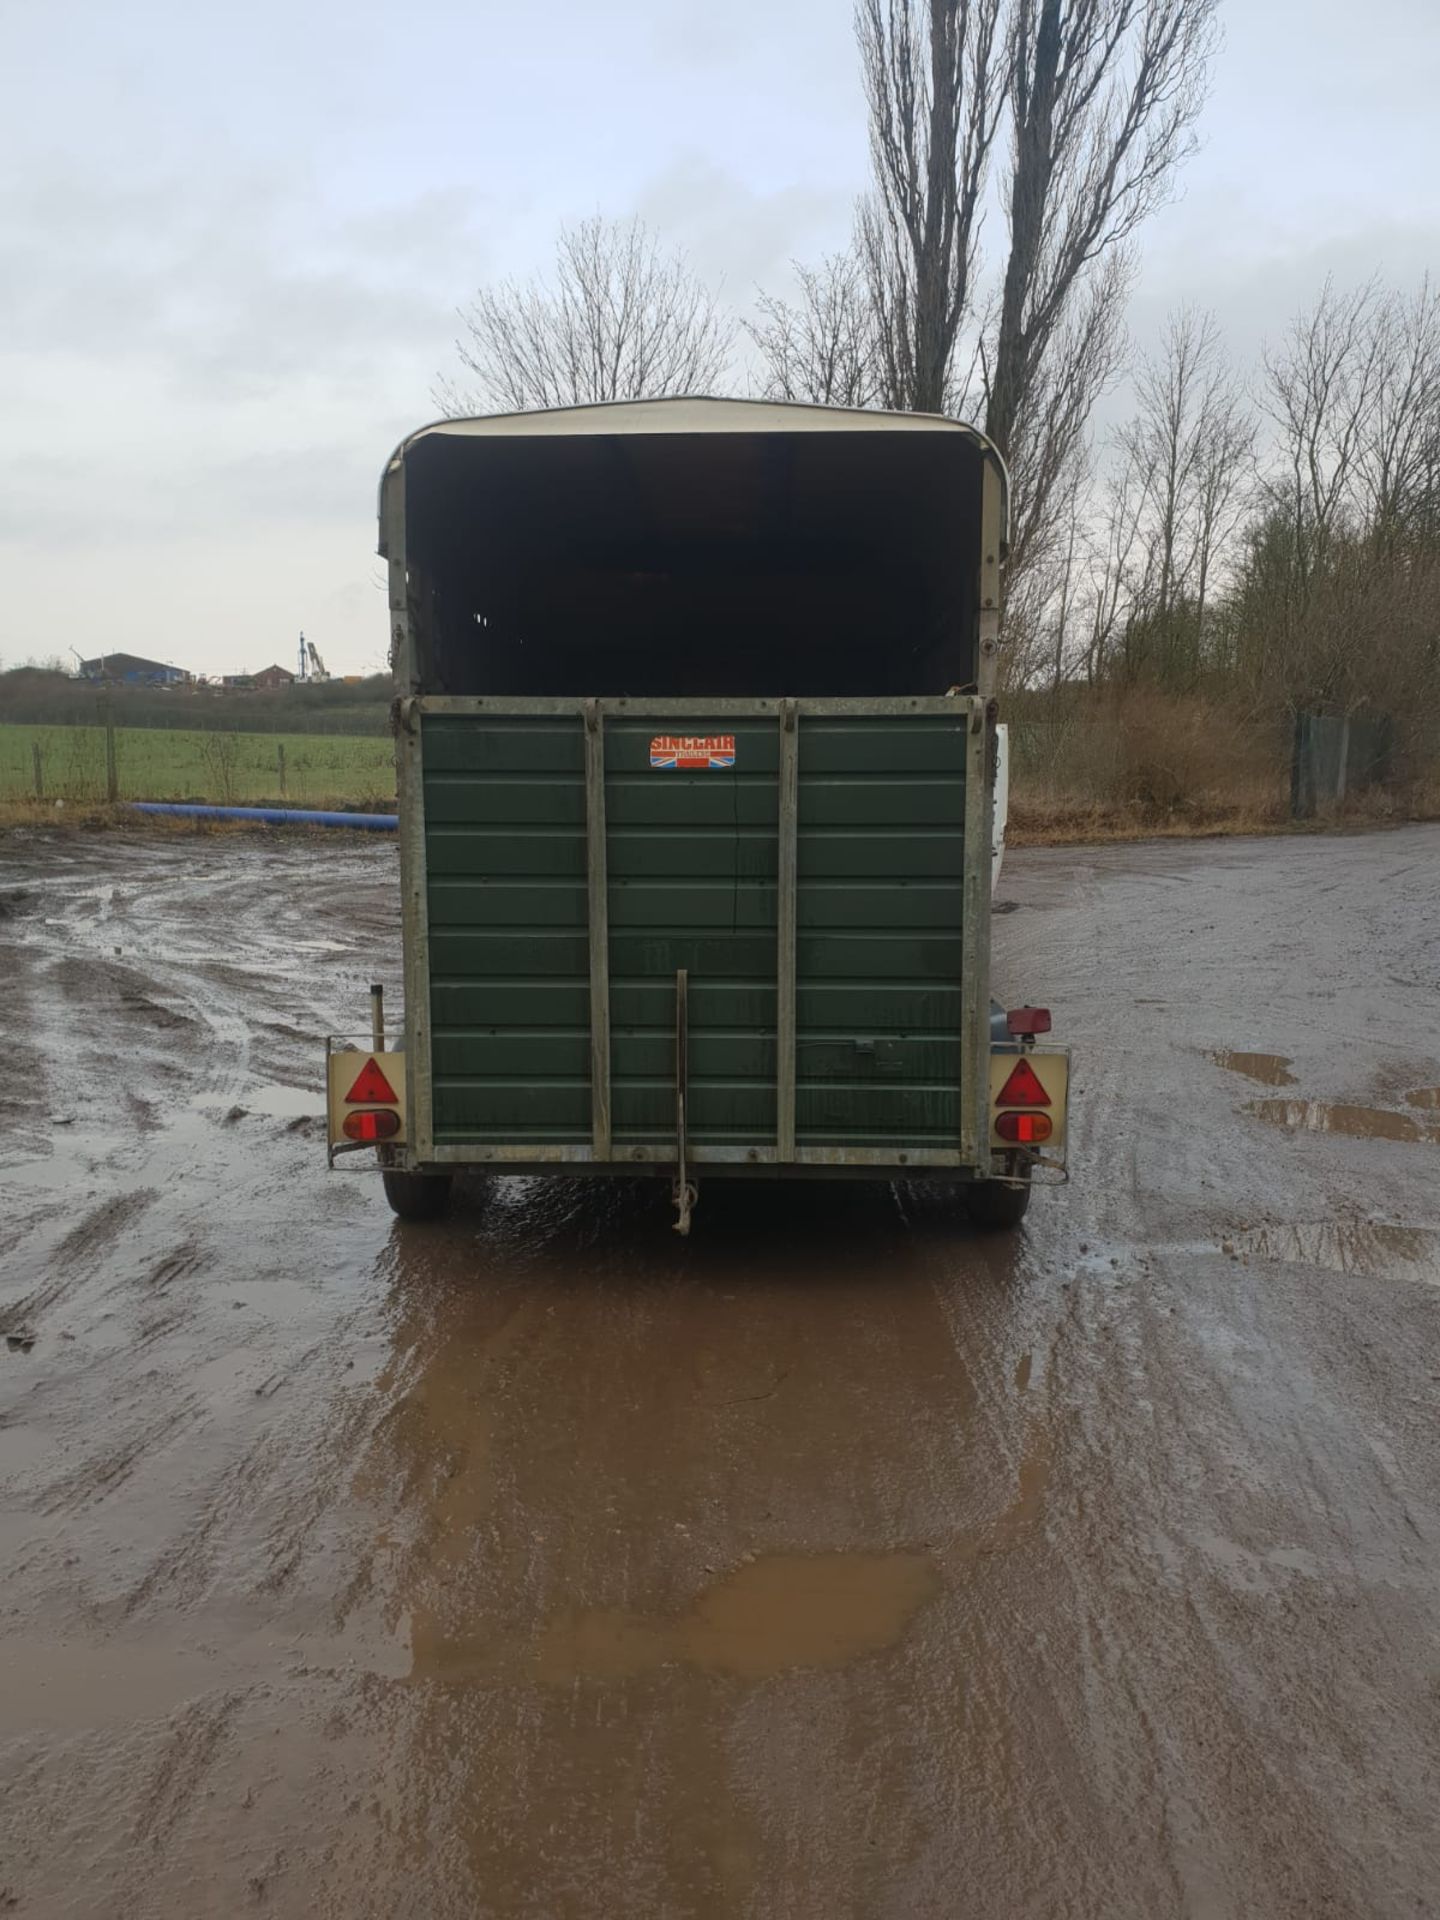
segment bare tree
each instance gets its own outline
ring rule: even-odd
[[[999,27],[1003,0],[859,0],[855,22],[868,109],[875,190],[860,208],[861,246],[878,327],[886,404],[907,410],[941,411],[945,405],[957,332],[972,304],[981,200],[1005,96]]]
[[[1377,324],[1379,302],[1374,282],[1342,294],[1328,278],[1314,306],[1293,322],[1281,347],[1265,353],[1262,406],[1275,427],[1276,474],[1271,483],[1272,499],[1287,517],[1293,549],[1295,586],[1302,606],[1351,505],[1372,412],[1380,354]]]
[[[759,319],[743,323],[765,366],[765,397],[858,407],[876,406],[882,396],[882,377],[875,309],[870,300],[863,265],[854,253],[837,252],[826,257],[817,269],[794,263],[801,295],[795,304],[761,291],[757,300]]]
[[[1213,591],[1215,574],[1252,492],[1255,428],[1212,316],[1185,307],[1170,318],[1160,353],[1141,359],[1136,378],[1137,413],[1115,436],[1120,493],[1131,505],[1131,543],[1125,578],[1124,665],[1131,677],[1145,669],[1176,685],[1195,681],[1206,655],[1206,610]]]
[[[1216,568],[1231,552],[1246,515],[1256,500],[1258,424],[1243,386],[1232,376],[1220,380],[1210,394],[1199,427],[1193,467],[1194,550],[1191,589],[1194,601],[1196,630],[1203,643],[1214,591]]]
[[[1200,424],[1211,383],[1218,378],[1219,336],[1213,317],[1185,307],[1168,322],[1162,358],[1143,358],[1136,381],[1138,412],[1118,436],[1143,489],[1155,554],[1154,612],[1163,618],[1173,606],[1188,570],[1188,556],[1181,549],[1190,532],[1188,514],[1201,433]]]
[[[1177,169],[1193,148],[1193,128],[1205,94],[1218,0],[860,0],[856,20],[869,113],[875,190],[860,210],[860,243],[877,320],[884,399],[891,406],[932,410],[983,407],[986,430],[1011,463],[1019,512],[1012,534],[1006,605],[1014,608],[1027,565],[1048,577],[1057,547],[1067,546],[1064,509],[1094,403],[1118,372],[1130,265],[1126,241],[1169,192]],[[1012,134],[1011,165],[1002,200],[1008,231],[1005,261],[989,311],[979,299],[978,231],[988,166],[1007,104]],[[966,340],[977,350],[976,379],[957,379],[957,345]]]
[[[1370,408],[1362,427],[1356,464],[1359,494],[1374,544],[1379,551],[1393,551],[1401,541],[1436,525],[1436,472],[1440,462],[1440,291],[1426,277],[1411,298],[1392,292],[1380,301],[1373,316],[1376,338]]]
[[[1440,466],[1440,305],[1427,282],[1409,299],[1372,283],[1344,292],[1328,281],[1313,306],[1295,320],[1280,346],[1265,353],[1262,404],[1274,428],[1264,511],[1253,525],[1235,609],[1240,663],[1249,682],[1274,700],[1352,710],[1369,703],[1408,717],[1433,712],[1440,689],[1440,661],[1432,600],[1440,542],[1436,482]]]
[[[1168,194],[1177,168],[1194,148],[1193,126],[1204,101],[1218,0],[1011,0],[1006,45],[1014,148],[1006,198],[1009,246],[987,397],[986,430],[1008,453],[1031,385],[1081,283],[1096,261],[1124,243]]]
[[[1214,316],[1187,306],[1170,317],[1160,356],[1143,359],[1136,381],[1138,412],[1119,436],[1144,487],[1149,537],[1155,549],[1153,612],[1163,620],[1171,618],[1183,601],[1199,624],[1216,561],[1235,524],[1248,482],[1256,430],[1228,361]]]
[[[561,230],[553,280],[506,281],[482,290],[461,314],[465,331],[456,348],[465,375],[439,382],[433,398],[449,414],[551,407],[711,390],[719,383],[728,364],[734,329],[712,292],[691,271],[683,253],[665,251],[642,221],[615,222],[596,216]]]
[[[1086,433],[1095,402],[1119,375],[1125,347],[1124,313],[1132,265],[1126,254],[1116,252],[1094,273],[1050,343],[1049,352],[1035,368],[1014,425],[1008,456],[1012,480],[1012,513],[1007,574],[1013,587],[1031,565],[1043,568],[1057,544],[1067,543],[1066,511],[1077,507],[1076,471],[1087,470]]]
[[[1006,603],[1006,643],[999,662],[1001,684],[1006,690],[1048,683],[1057,688],[1067,676],[1080,650],[1080,626],[1085,618],[1086,554],[1084,502],[1093,483],[1088,445],[1081,443],[1057,479],[1052,496],[1057,502],[1054,537],[1031,549],[1025,566],[1015,578]]]

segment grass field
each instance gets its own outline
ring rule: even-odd
[[[123,800],[187,800],[233,805],[284,800],[296,806],[328,806],[394,800],[393,744],[389,737],[119,728],[115,730],[118,795]],[[0,724],[0,801],[37,799],[35,754],[38,749],[42,797],[45,801],[90,802],[106,798],[105,732],[100,726],[39,726]]]

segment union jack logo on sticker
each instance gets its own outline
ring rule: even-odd
[[[663,735],[652,738],[650,749],[650,762],[652,769],[682,770],[709,770],[734,768],[736,755],[734,735],[727,734],[718,736],[691,736]]]

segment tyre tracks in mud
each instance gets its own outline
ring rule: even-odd
[[[102,1504],[124,1484],[178,1470],[188,1504],[211,1475],[223,1485],[235,1433],[319,1365],[335,1316],[324,1309],[297,1344],[290,1321],[306,1326],[306,1297],[331,1283],[331,1263],[297,1260],[280,1194],[317,1174],[315,1141],[297,1104],[322,1113],[323,1038],[374,963],[351,960],[354,940],[323,937],[341,891],[376,890],[375,866],[349,864],[343,881],[297,849],[192,848],[126,840],[40,848],[24,914],[0,925],[24,984],[30,1075],[52,1120],[46,1140],[36,1140],[34,1118],[0,1133],[14,1207],[0,1290],[0,1329],[22,1341],[30,1372],[14,1379],[5,1422],[44,1456],[5,1532],[26,1535],[26,1510],[40,1526],[14,1543],[15,1565],[34,1574],[65,1562],[65,1533],[43,1523]],[[312,900],[274,896],[272,865],[305,868]],[[338,1226],[352,1211],[345,1193],[318,1188]]]
[[[305,1119],[324,1030],[362,1024],[369,977],[399,978],[392,851],[284,841],[76,843],[16,874],[27,912],[7,918],[42,1097],[0,1139],[16,1192],[0,1307],[24,1306],[33,1347],[0,1358],[0,1552],[25,1683],[0,1730],[0,1784],[17,1892],[38,1911],[394,1915],[697,1913],[951,1914],[957,1896],[995,1920],[1394,1919],[1423,1909],[1440,1877],[1427,1783],[1440,1761],[1428,1671],[1440,1532],[1432,1350],[1440,1322],[1433,1144],[1288,1129],[1249,1110],[1256,1073],[1280,1058],[1296,1102],[1389,1102],[1440,1084],[1440,1026],[1430,981],[1440,834],[1421,830],[1354,841],[1044,851],[1007,862],[995,968],[1009,999],[1048,1002],[1077,1059],[1070,1189],[1038,1197],[1015,1240],[978,1241],[925,1192],[707,1188],[691,1241],[676,1243],[660,1187],[510,1182],[427,1231],[393,1228],[369,1182],[325,1176]],[[128,1102],[125,1125],[95,1111],[96,1062]]]

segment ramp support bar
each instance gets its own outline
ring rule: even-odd
[[[990,951],[992,835],[992,797],[989,781],[991,740],[994,724],[994,701],[969,699],[964,745],[964,868],[962,914],[960,1106],[958,1144],[962,1163],[989,1172],[989,1091],[990,1013],[988,994]]]
[[[678,1212],[674,1230],[686,1237],[690,1231],[691,1214],[698,1199],[697,1187],[690,1177],[688,1160],[688,971],[680,968],[676,975],[675,1030],[676,1118],[676,1172],[672,1194]]]
[[[599,1163],[611,1159],[610,1060],[610,1019],[607,864],[603,716],[597,699],[585,701],[584,715],[590,1013],[590,1049],[593,1158]]]
[[[796,956],[798,849],[798,730],[796,701],[787,699],[781,703],[779,735],[777,917],[778,928],[776,1041],[777,1131],[777,1159],[782,1163],[794,1161],[796,1141]]]

